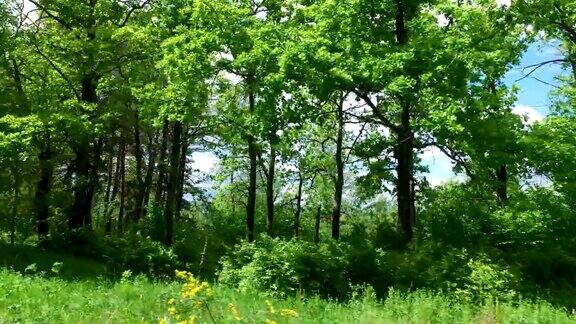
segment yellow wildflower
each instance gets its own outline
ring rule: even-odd
[[[229,305],[230,311],[232,315],[235,320],[240,321],[242,320],[242,318],[239,313],[235,304],[231,303]]]
[[[193,278],[192,274],[186,271],[182,271],[176,270],[175,273],[176,277],[183,280],[190,280],[188,279]]]
[[[191,299],[202,293],[203,293],[209,297],[212,296],[212,291],[209,286],[208,282],[200,282],[194,279],[183,285],[181,292],[181,299]]]
[[[176,315],[178,313],[177,309],[173,306],[170,306],[168,309],[168,313],[172,316]]]
[[[162,317],[159,321],[159,324],[166,324],[167,323],[165,319],[163,318]]]
[[[191,324],[195,324],[197,318],[196,315],[191,315],[189,319],[188,318],[188,323]]]
[[[168,305],[170,305],[170,306],[174,305],[176,301],[174,300],[176,299],[172,298],[168,300]]]
[[[268,324],[279,324],[275,321],[270,319],[265,319],[265,322],[263,323]]]
[[[272,303],[268,300],[264,301],[266,302],[268,309],[269,314],[275,314],[275,309]]]
[[[295,310],[289,309],[283,309],[280,311],[280,315],[284,317],[297,317],[300,315]]]
[[[200,300],[199,300],[195,303],[195,307],[198,309],[201,309],[204,305],[204,301]]]

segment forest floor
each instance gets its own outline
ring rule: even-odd
[[[93,261],[43,252],[39,254],[32,248],[13,250],[5,245],[0,247],[0,323],[177,323],[185,320],[189,323],[324,323],[576,323],[576,316],[561,308],[556,308],[545,302],[495,303],[476,304],[451,301],[448,296],[424,291],[408,293],[392,291],[384,301],[378,301],[370,294],[359,295],[346,302],[331,301],[312,296],[307,297],[273,298],[257,293],[242,293],[220,285],[210,285],[213,292],[201,307],[187,306],[181,301],[182,283],[175,281],[153,281],[141,276],[134,276],[127,272],[118,280],[98,276],[104,267]]]

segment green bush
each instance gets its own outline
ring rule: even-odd
[[[496,208],[490,197],[486,197],[463,185],[450,184],[428,192],[418,219],[418,238],[423,241],[432,241],[456,247],[477,247],[485,243],[488,238],[486,234],[490,232],[491,225],[490,220],[491,214]]]
[[[175,269],[180,268],[180,263],[172,250],[157,242],[147,239],[135,234],[126,233],[123,237],[107,236],[102,236],[90,231],[73,231],[58,236],[52,235],[50,239],[42,242],[42,246],[54,251],[66,251],[75,256],[91,258],[105,263],[107,275],[118,276],[125,270],[130,270],[135,274],[143,274],[154,277],[165,276],[172,276]]]
[[[219,275],[219,282],[233,286],[245,291],[256,290],[266,291],[274,295],[285,296],[294,294],[300,290],[311,293],[318,293],[326,296],[337,297],[347,296],[350,291],[350,285],[348,281],[346,250],[345,244],[316,244],[299,241],[286,241],[261,236],[256,243],[243,243],[236,246],[235,250],[221,259],[222,269]]]
[[[517,277],[508,269],[504,266],[494,263],[485,255],[479,255],[478,257],[470,260],[467,264],[467,270],[469,271],[467,275],[459,278],[461,288],[457,288],[455,294],[467,300],[477,301],[482,302],[488,300],[510,301],[517,297],[516,287],[518,286]]]

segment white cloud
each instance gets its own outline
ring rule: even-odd
[[[210,152],[194,152],[191,157],[192,159],[192,165],[193,169],[197,169],[203,172],[207,173],[213,170],[217,166],[219,159],[217,156]]]
[[[450,22],[450,21],[446,15],[442,13],[437,15],[437,24],[441,27],[447,27]]]
[[[351,133],[355,136],[357,136],[360,132],[362,128],[362,124],[358,123],[347,123],[344,128],[347,132]]]
[[[452,181],[463,182],[467,178],[461,174],[455,174],[453,171],[453,162],[439,149],[435,147],[429,147],[422,152],[420,156],[424,165],[428,167],[429,171],[428,173],[423,174],[431,186],[435,187]]]
[[[514,113],[522,117],[523,117],[524,121],[525,124],[530,125],[542,120],[544,116],[534,108],[529,106],[523,105],[517,105],[512,109],[513,113]]]
[[[511,5],[511,0],[496,0],[496,2],[497,6],[502,7],[509,8]]]

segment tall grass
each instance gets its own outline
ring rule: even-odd
[[[218,323],[236,322],[229,306],[234,304],[244,323],[263,323],[266,319],[287,323],[576,323],[576,317],[563,309],[555,308],[544,302],[522,302],[515,304],[500,304],[488,303],[481,305],[454,302],[445,296],[424,291],[408,293],[392,291],[384,301],[377,301],[370,292],[357,296],[347,303],[326,300],[316,297],[296,297],[275,301],[257,293],[240,293],[216,284],[213,288],[214,296],[209,302],[210,311]],[[112,282],[101,279],[71,281],[57,278],[46,278],[34,275],[29,276],[7,270],[0,270],[0,323],[157,323],[163,318],[168,318],[168,300],[178,297],[181,284],[174,282],[152,282],[142,277],[126,278],[118,282]],[[271,317],[267,299],[279,313],[281,309],[290,309],[298,312],[298,317]],[[194,315],[199,323],[212,321],[206,311],[195,309],[184,318]]]

